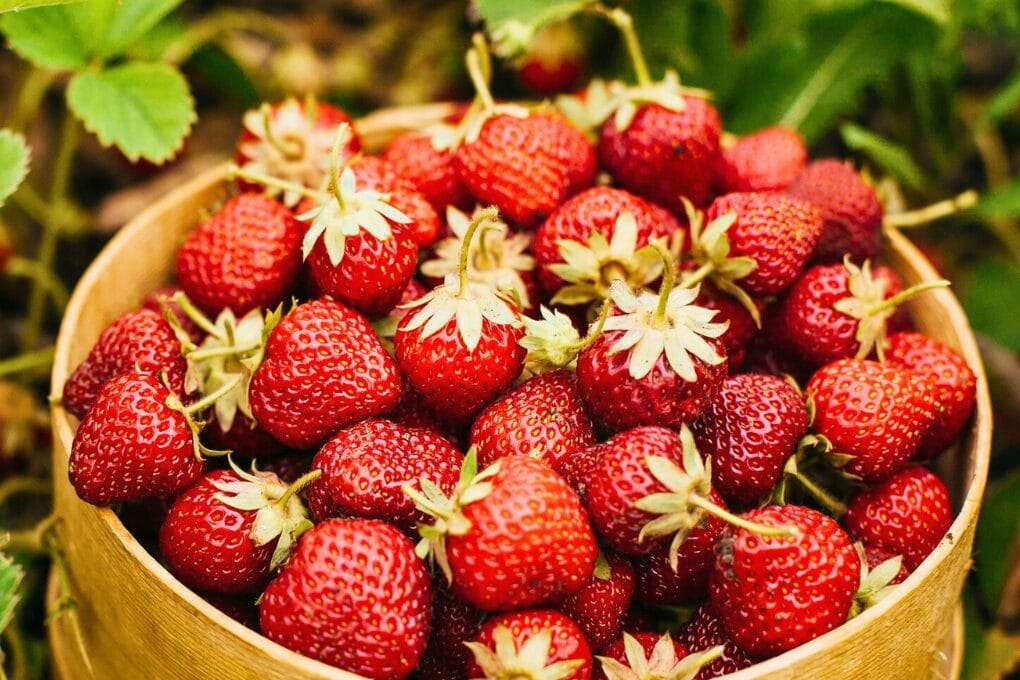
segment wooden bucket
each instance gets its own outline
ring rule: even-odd
[[[68,561],[71,590],[78,604],[81,638],[78,642],[64,619],[50,628],[55,658],[61,677],[109,680],[156,678],[163,680],[233,679],[286,680],[301,678],[348,680],[358,677],[289,651],[227,617],[179,582],[131,536],[112,511],[88,505],[78,499],[67,480],[67,461],[77,421],[58,404],[52,406],[55,498],[59,536]],[[798,648],[731,676],[734,680],[844,678],[863,680],[910,680],[954,677],[955,654],[941,650],[960,638],[951,630],[959,594],[970,565],[971,548],[988,467],[992,424],[989,396],[978,350],[964,314],[952,293],[943,289],[925,292],[908,307],[919,330],[959,350],[979,378],[975,419],[956,454],[944,455],[943,474],[953,493],[958,513],[946,538],[894,594],[845,625]],[[105,326],[167,281],[179,242],[198,223],[200,211],[224,195],[224,167],[209,171],[167,195],[132,220],[109,243],[80,280],[62,321],[52,374],[52,394],[60,395],[66,377],[85,356]],[[356,125],[368,149],[379,148],[399,132],[435,123],[451,111],[450,105],[438,105],[378,111]],[[938,277],[931,265],[906,238],[892,233],[884,259],[910,284]],[[91,670],[82,662],[80,648],[90,657]]]

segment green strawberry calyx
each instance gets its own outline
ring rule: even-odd
[[[464,642],[472,653],[476,662],[488,680],[564,680],[574,674],[584,663],[584,659],[568,659],[549,664],[549,657],[552,641],[551,630],[545,629],[533,634],[518,648],[510,629],[500,624],[493,632],[494,650],[479,642]]]
[[[185,405],[180,398],[171,388],[165,372],[160,374],[160,380],[167,389],[169,393],[165,401],[167,407],[180,413],[185,419],[191,433],[195,457],[199,462],[211,457],[217,457],[228,455],[231,451],[211,449],[202,443],[199,436],[206,422],[196,416],[205,411],[238,386],[242,380],[242,375],[235,375],[229,378],[215,390],[203,396],[197,401]]]
[[[562,368],[574,369],[579,353],[592,344],[602,334],[611,305],[608,299],[603,302],[599,316],[591,325],[587,334],[584,338],[580,336],[571,319],[560,311],[552,311],[543,305],[540,309],[540,319],[522,316],[521,320],[525,327],[525,334],[518,343],[527,350],[524,369],[527,376],[535,375]]]
[[[860,267],[854,264],[848,254],[844,260],[844,265],[849,273],[848,288],[850,295],[834,303],[834,309],[858,320],[855,338],[859,345],[856,358],[863,359],[875,351],[880,361],[884,361],[884,352],[888,344],[887,337],[887,322],[895,313],[900,304],[924,291],[949,286],[950,282],[946,280],[938,280],[923,282],[906,289],[890,297],[886,297],[888,281],[872,276],[870,261],[866,260]]]
[[[433,481],[424,476],[418,481],[418,488],[413,484],[405,484],[402,488],[403,493],[413,501],[417,509],[436,519],[432,525],[419,525],[418,529],[421,539],[415,549],[417,555],[438,565],[448,580],[452,582],[452,573],[447,556],[446,543],[447,536],[463,536],[471,529],[471,523],[462,513],[463,507],[487,497],[493,490],[493,479],[500,471],[500,461],[495,462],[479,473],[476,447],[471,447],[465,457],[457,487],[451,496],[446,496]]]
[[[873,569],[869,569],[866,553],[863,545],[858,541],[854,546],[858,554],[861,566],[860,585],[855,595],[848,618],[853,618],[865,610],[876,605],[896,589],[896,584],[892,583],[902,568],[903,558],[899,555],[889,558],[878,565]]]
[[[720,657],[724,650],[723,646],[718,645],[699,652],[689,654],[681,659],[677,658],[674,643],[669,632],[665,632],[656,643],[650,655],[646,656],[644,649],[639,641],[627,632],[623,635],[626,664],[610,657],[596,655],[608,680],[692,680],[702,668]]]
[[[711,460],[702,458],[698,451],[692,432],[686,424],[681,427],[679,437],[682,449],[683,469],[670,459],[662,456],[647,456],[645,462],[653,477],[666,488],[666,492],[652,493],[638,500],[634,505],[638,509],[657,516],[642,527],[638,538],[639,542],[651,537],[673,536],[669,551],[670,565],[675,572],[678,568],[678,554],[681,546],[691,531],[701,523],[707,512],[730,524],[764,536],[796,536],[797,529],[785,526],[775,527],[754,523],[733,514],[715,504],[711,499]]]
[[[520,308],[531,308],[532,302],[522,273],[532,271],[535,266],[535,259],[527,252],[531,242],[531,236],[525,232],[512,233],[505,222],[499,219],[486,222],[469,246],[467,269],[468,280],[504,292],[515,300]],[[428,260],[421,265],[421,272],[426,276],[442,279],[448,275],[459,272],[460,257],[471,222],[478,210],[471,217],[453,206],[448,206],[446,211],[447,223],[454,235],[444,239],[435,246],[433,259]]]
[[[228,459],[232,470],[239,480],[227,482],[212,482],[219,492],[214,497],[225,505],[243,511],[256,512],[251,531],[251,537],[256,546],[264,546],[275,540],[276,544],[270,563],[270,569],[274,570],[287,559],[296,540],[302,533],[312,527],[307,511],[298,493],[322,475],[322,471],[317,469],[308,472],[290,485],[284,483],[273,473],[257,471],[253,460],[251,473],[246,472],[235,465],[232,459]]]

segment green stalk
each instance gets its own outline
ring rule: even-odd
[[[471,221],[465,233],[461,246],[458,269],[459,282],[458,295],[463,296],[467,290],[468,280],[468,265],[470,250],[470,245],[475,234],[480,225],[485,222],[497,220],[499,216],[496,207],[490,207],[476,212]]]
[[[666,312],[669,296],[675,284],[676,275],[674,262],[672,257],[665,247],[658,243],[654,243],[652,246],[662,260],[663,266],[663,274],[659,292],[658,303],[655,315],[655,320],[659,323],[665,323]]]
[[[41,101],[58,75],[55,71],[46,70],[32,66],[26,74],[21,84],[18,97],[13,109],[7,127],[15,131],[23,131],[28,123],[40,108]]]
[[[296,481],[289,485],[285,492],[276,503],[281,508],[285,507],[290,498],[308,486],[322,475],[322,469],[314,469],[300,477]]]
[[[51,346],[28,352],[22,353],[13,357],[0,361],[0,377],[2,377],[49,366],[52,362],[54,354],[54,347]]]
[[[654,84],[653,83],[647,63],[644,57],[631,15],[621,8],[608,8],[602,5],[593,5],[591,10],[604,16],[617,27],[623,37],[635,74],[638,85],[644,87]]]
[[[697,494],[692,494],[688,497],[690,503],[730,524],[747,530],[761,536],[796,536],[798,532],[797,528],[792,526],[769,526],[749,521],[725,510],[709,500]]]

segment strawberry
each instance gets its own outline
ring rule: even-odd
[[[197,344],[201,342],[204,336],[204,331],[181,311],[173,299],[178,293],[184,293],[178,286],[166,286],[151,293],[144,299],[141,308],[151,310],[163,316],[165,307],[169,307],[171,314],[179,321],[186,334],[192,342]]]
[[[387,419],[404,426],[429,430],[443,436],[451,442],[458,443],[463,441],[461,429],[455,424],[451,424],[439,418],[433,409],[427,405],[421,397],[404,379],[400,400],[394,409],[384,415]]]
[[[272,331],[265,346],[265,358],[253,375],[248,396],[255,421],[278,441],[291,448],[309,448],[317,446],[338,430],[365,418],[380,415],[392,409],[400,399],[401,383],[399,372],[392,358],[386,353],[368,321],[351,309],[326,297],[299,305],[290,311]]]
[[[350,165],[353,171],[358,185],[365,189],[381,192],[389,195],[389,204],[412,219],[409,227],[413,239],[418,246],[423,247],[431,245],[439,235],[442,226],[439,209],[433,207],[425,195],[418,190],[413,183],[403,178],[395,165],[385,158],[377,156],[360,156],[351,160]]]
[[[789,186],[805,166],[808,156],[804,140],[795,130],[776,126],[766,128],[741,138],[732,145],[722,151],[717,170],[717,181],[724,193],[737,192],[780,191]]]
[[[259,592],[268,581],[271,571],[285,561],[297,536],[311,526],[297,492],[312,479],[312,474],[289,487],[274,474],[255,471],[247,473],[235,467],[229,470],[215,470],[205,475],[194,485],[175,499],[160,531],[160,548],[169,570],[190,588],[225,595],[238,595]]]
[[[579,450],[594,444],[595,437],[592,423],[585,411],[573,375],[564,369],[533,377],[507,393],[481,413],[471,428],[470,443],[478,449],[479,464],[484,467],[507,455],[537,455],[548,461],[554,470],[559,471],[561,462],[571,457]]]
[[[288,484],[292,483],[311,470],[313,455],[305,452],[289,452],[283,455],[279,455],[268,458],[264,463],[260,463],[260,471],[275,474],[279,479]]]
[[[400,491],[403,485],[416,485],[421,477],[427,478],[445,494],[452,493],[457,485],[463,457],[449,441],[432,431],[399,425],[387,420],[368,419],[338,432],[316,455],[312,464],[313,469],[322,471],[322,476],[309,487],[307,495],[310,507],[316,519],[341,516],[352,516],[385,520],[410,533],[417,524],[428,519],[424,514],[416,512],[413,501]]]
[[[171,327],[160,314],[147,308],[124,314],[104,329],[84,361],[76,367],[63,386],[62,401],[67,410],[80,419],[91,410],[103,385],[113,378],[136,369],[146,373],[157,373],[165,371],[167,380],[177,395],[183,397],[186,366],[180,343]]]
[[[600,554],[593,574],[584,588],[566,598],[558,605],[558,609],[568,616],[583,632],[590,646],[595,650],[601,650],[620,634],[626,613],[630,606],[634,591],[635,574],[630,562],[622,556]]]
[[[300,102],[293,98],[273,105],[264,104],[259,108],[248,111],[243,118],[244,127],[237,145],[236,162],[244,171],[272,176],[293,183],[298,187],[318,190],[329,172],[331,151],[340,125],[354,123],[343,110],[322,102]],[[286,205],[292,207],[299,203],[301,192],[267,185],[264,189],[271,195],[279,195]],[[360,149],[360,141],[352,133],[343,144],[344,157],[350,157]],[[263,188],[259,185],[241,181],[242,189]]]
[[[646,604],[672,606],[689,606],[702,600],[707,596],[708,583],[714,561],[713,548],[726,523],[717,517],[709,515],[693,528],[680,546],[677,554],[675,570],[672,564],[672,554],[668,547],[633,559],[636,575],[635,600]],[[723,502],[719,496],[713,496],[712,500],[723,508]]]
[[[473,656],[465,643],[472,641],[478,636],[484,613],[459,599],[448,588],[443,577],[433,580],[433,599],[431,631],[427,646],[415,671],[416,676],[424,680],[463,680],[468,677],[468,667]]]
[[[386,149],[384,156],[398,176],[413,185],[438,213],[444,211],[448,205],[462,207],[468,204],[468,195],[460,180],[453,163],[453,152],[448,149],[437,149],[433,142],[432,134],[411,131],[397,136]]]
[[[737,671],[752,665],[752,661],[733,641],[728,635],[719,617],[713,613],[710,606],[706,604],[699,607],[691,618],[679,632],[677,640],[690,650],[695,651],[705,650],[717,646],[722,646],[723,650],[719,658],[704,666],[694,680],[706,680]]]
[[[847,619],[860,578],[860,560],[849,538],[834,520],[802,505],[768,506],[745,513],[745,519],[771,526],[788,525],[796,528],[796,534],[781,536],[762,536],[742,528],[726,529],[716,548],[716,560],[710,583],[710,604],[734,642],[754,659],[769,658],[817,637],[840,625]]]
[[[585,448],[576,450],[571,456],[566,457],[560,461],[557,471],[571,487],[582,501],[586,501],[588,484],[589,481],[602,453],[606,451],[608,442],[593,444]]]
[[[698,295],[698,288],[673,288],[674,274],[672,262],[665,250],[659,250],[665,264],[659,295],[644,291],[636,295],[620,280],[611,285],[612,300],[619,313],[610,316],[604,323],[604,332],[577,356],[577,375],[580,391],[596,421],[611,431],[619,431],[642,425],[660,424],[674,428],[696,417],[712,397],[727,374],[725,351],[719,337],[727,330],[725,325],[712,322],[715,312],[692,304]]]
[[[863,546],[865,561],[869,570],[874,570],[884,563],[891,559],[900,558],[900,569],[888,583],[888,585],[895,585],[904,581],[909,576],[910,571],[902,560],[902,556],[893,553],[881,547],[869,546]]]
[[[469,677],[496,680],[510,680],[528,678],[532,680],[590,680],[592,672],[591,651],[583,633],[574,622],[559,612],[548,610],[530,610],[501,615],[491,619],[482,626],[476,641],[467,644],[474,657],[473,662],[469,664]]]
[[[754,505],[770,494],[780,479],[785,462],[795,451],[808,426],[808,414],[802,395],[786,381],[774,376],[746,374],[729,377],[692,427],[699,449],[711,456],[713,487],[730,503],[742,506]]]
[[[520,80],[525,87],[541,97],[545,97],[572,89],[581,76],[584,69],[585,59],[584,48],[577,31],[568,21],[547,23],[529,41],[526,51],[517,67]]]
[[[946,449],[957,439],[969,419],[974,407],[976,396],[976,377],[963,358],[951,348],[936,340],[917,333],[903,332],[889,336],[885,357],[890,364],[904,367],[935,381],[939,415],[932,427],[926,432],[920,445],[919,456],[932,457]]]
[[[275,642],[304,655],[374,680],[402,680],[415,668],[428,640],[431,599],[430,579],[424,564],[415,556],[413,543],[395,528],[378,520],[351,520],[331,519],[317,525],[302,536],[295,551],[281,572],[266,588],[260,607],[260,626],[262,633]]]
[[[859,492],[848,505],[843,521],[850,536],[869,547],[904,556],[903,566],[911,573],[933,551],[948,531],[953,519],[952,505],[946,485],[933,473],[920,466],[913,466],[904,469],[876,486]]]
[[[482,408],[510,385],[521,372],[525,351],[517,342],[523,335],[518,310],[485,285],[469,282],[465,254],[458,274],[449,274],[445,282],[414,302],[398,328],[394,340],[398,363],[412,386],[441,417],[452,422],[469,422]],[[490,208],[476,213],[464,237],[464,250],[468,249],[474,234],[480,226],[497,218],[496,210]]]
[[[433,526],[422,526],[419,530],[424,540],[419,545],[419,550],[427,550],[452,583],[454,593],[470,604],[487,611],[524,608],[571,594],[584,587],[593,572],[597,549],[588,519],[577,497],[565,482],[544,461],[524,456],[512,456],[500,459],[478,474],[476,453],[472,448],[467,455],[458,488],[451,498],[447,498],[427,479],[420,481],[421,492],[406,484],[403,491],[415,500],[417,508],[437,518]]]
[[[176,275],[181,287],[196,304],[207,312],[216,314],[227,307],[241,316],[253,308],[274,306],[290,294],[295,285],[301,262],[301,241],[304,229],[289,209],[271,198],[253,193],[244,193],[230,199],[222,208],[190,234],[177,254]]]
[[[825,225],[814,254],[815,259],[828,262],[839,261],[847,255],[856,260],[873,257],[878,253],[883,215],[883,209],[873,189],[864,181],[851,164],[835,159],[822,159],[810,163],[797,176],[786,190],[789,195],[811,202],[821,210]]]
[[[239,458],[257,458],[261,460],[268,460],[284,452],[285,448],[253,420],[241,413],[236,415],[230,427],[225,430],[219,420],[215,417],[211,418],[202,431],[201,436],[202,440],[209,448],[232,451]]]
[[[581,192],[560,205],[536,231],[533,245],[539,280],[546,292],[554,296],[553,303],[574,305],[600,301],[608,297],[610,282],[621,277],[635,289],[652,283],[661,276],[661,260],[651,251],[642,249],[655,239],[665,246],[674,235],[682,234],[680,223],[667,211],[624,190],[610,187],[596,187]]]
[[[816,372],[807,385],[806,392],[814,404],[815,414],[813,429],[830,443],[834,451],[851,457],[843,467],[843,471],[869,482],[882,481],[904,467],[916,454],[923,436],[936,418],[935,391],[932,382],[905,369],[868,360],[846,359],[828,364]]]
[[[109,380],[101,389],[92,408],[81,422],[73,439],[68,471],[69,480],[80,498],[95,505],[168,497],[177,494],[195,483],[204,471],[203,450],[197,443],[198,426],[190,416],[208,406],[206,399],[184,408],[177,396],[152,375],[130,372]]]
[[[707,281],[701,284],[699,294],[695,301],[695,305],[718,312],[713,320],[718,323],[727,323],[727,329],[719,338],[726,351],[728,368],[731,374],[739,370],[744,364],[749,346],[758,333],[759,329],[755,319],[738,300],[719,291],[711,282]],[[759,319],[764,309],[764,305],[754,300]]]
[[[595,673],[597,680],[654,680],[658,679],[691,680],[698,676],[700,669],[720,657],[723,648],[708,649],[703,652],[691,654],[683,643],[673,640],[669,632],[661,635],[650,632],[638,632],[633,635],[626,633],[604,650],[603,654],[597,657],[601,665],[601,673]]]

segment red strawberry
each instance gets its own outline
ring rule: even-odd
[[[624,557],[610,554],[600,556],[592,576],[584,588],[569,596],[560,603],[558,608],[580,627],[591,647],[598,652],[620,634],[626,613],[630,606],[634,591],[635,574],[630,562]]]
[[[431,595],[429,577],[424,564],[415,556],[413,543],[393,527],[377,520],[331,520],[324,521],[304,534],[282,572],[267,587],[260,606],[260,626],[264,635],[285,647],[350,672],[377,680],[402,680],[414,669],[428,641]]]
[[[708,514],[690,532],[678,549],[675,570],[671,562],[671,551],[667,548],[634,559],[635,572],[637,576],[635,599],[646,604],[673,606],[689,606],[704,599],[707,595],[708,583],[714,560],[713,550],[716,542],[726,525],[724,521]],[[713,496],[712,500],[722,507],[726,507],[719,496]]]
[[[573,593],[584,587],[593,571],[598,549],[585,512],[573,491],[544,461],[524,456],[512,456],[501,459],[477,475],[476,454],[472,449],[465,460],[461,481],[452,499],[446,499],[432,483],[422,483],[420,493],[409,485],[403,488],[415,501],[419,509],[437,517],[436,525],[420,527],[420,534],[429,541],[432,554],[452,582],[453,591],[468,603],[487,611],[528,607]]]
[[[849,503],[843,521],[850,536],[870,547],[903,556],[905,568],[911,573],[932,552],[948,531],[953,519],[953,512],[948,490],[942,481],[933,473],[920,466],[913,466],[902,470],[875,487],[861,491]]]
[[[824,228],[814,254],[815,259],[822,261],[838,261],[848,254],[855,260],[873,257],[878,253],[883,209],[873,189],[866,184],[851,164],[835,159],[824,159],[811,162],[794,180],[786,190],[789,195],[811,202],[821,209],[824,221]]]
[[[634,288],[655,282],[661,275],[661,261],[651,253],[638,251],[654,239],[666,244],[671,237],[682,232],[679,222],[667,211],[624,190],[608,187],[595,187],[582,192],[560,205],[536,231],[533,246],[540,282],[547,293],[556,295],[554,303],[579,304],[606,299],[612,279],[622,278]],[[629,214],[631,218],[620,221],[623,214]]]
[[[713,613],[708,604],[701,606],[680,631],[677,640],[690,650],[699,651],[722,645],[723,649],[721,656],[702,668],[694,680],[705,680],[741,670],[752,665],[752,661],[730,638],[718,616]]]
[[[197,483],[175,499],[160,530],[160,548],[169,570],[190,588],[226,595],[236,595],[259,592],[269,579],[270,572],[286,559],[296,537],[310,526],[304,506],[295,493],[311,479],[306,477],[290,488],[274,474],[254,471],[249,474],[236,468],[231,470],[215,470],[205,475]]]
[[[91,410],[103,385],[112,378],[137,369],[146,373],[166,372],[167,379],[176,394],[183,397],[186,366],[180,342],[169,324],[162,318],[161,314],[148,309],[143,309],[125,314],[106,327],[84,361],[79,365],[65,382],[62,399],[67,410],[80,419]]]
[[[547,23],[532,37],[518,66],[518,74],[524,86],[539,96],[544,97],[572,89],[582,74],[585,61],[584,49],[577,31],[568,21]]]
[[[394,338],[398,363],[413,387],[441,417],[452,422],[468,422],[488,403],[509,386],[520,374],[525,354],[525,349],[518,344],[523,332],[516,308],[497,296],[491,288],[468,281],[466,269],[458,274],[450,274],[444,283],[413,303],[416,308],[406,314]],[[474,233],[479,226],[498,217],[494,208],[476,213],[465,236],[464,247],[469,248]]]
[[[173,300],[176,295],[183,292],[179,287],[171,286],[166,286],[148,295],[140,307],[156,312],[162,316],[164,312],[164,307],[168,307],[172,313],[178,320],[188,337],[196,344],[201,343],[205,332],[187,316],[183,312]]]
[[[722,152],[718,169],[718,180],[723,192],[774,191],[786,189],[805,166],[808,156],[803,138],[794,130],[781,127],[768,127],[740,139]]]
[[[400,490],[406,485],[416,486],[421,477],[427,478],[445,494],[452,494],[458,482],[463,456],[447,439],[431,431],[399,425],[390,421],[369,419],[340,431],[316,454],[312,467],[324,473],[309,487],[307,495],[310,507],[316,519],[341,516],[352,516],[385,520],[408,532],[413,531],[417,523],[427,521],[427,516],[415,510],[414,502]]]
[[[699,449],[712,458],[712,486],[730,503],[743,506],[755,505],[769,494],[780,480],[785,462],[795,451],[798,443],[807,432],[808,414],[802,395],[786,381],[774,376],[746,374],[731,377],[724,382],[716,396],[692,426]]]
[[[637,426],[659,424],[676,428],[698,416],[725,378],[727,371],[724,347],[719,338],[726,330],[726,325],[711,322],[716,312],[692,304],[698,295],[698,288],[673,288],[674,275],[672,263],[664,250],[660,252],[666,263],[659,295],[644,291],[636,296],[622,281],[613,283],[611,295],[618,312],[605,321],[604,332],[577,356],[577,375],[580,391],[595,419],[611,431],[620,431]]]
[[[895,575],[888,583],[888,585],[895,585],[902,582],[908,577],[911,572],[902,560],[902,556],[893,553],[881,547],[869,546],[864,546],[865,558],[869,571],[872,571],[887,561],[898,557],[901,558],[899,571]]]
[[[69,478],[79,497],[95,506],[172,496],[189,487],[201,476],[205,467],[194,438],[197,428],[178,398],[153,375],[128,372],[112,379],[103,386],[92,408],[81,422],[73,439],[68,471]],[[187,408],[204,405],[200,402]]]
[[[538,455],[548,461],[554,470],[559,471],[561,462],[596,442],[591,420],[585,412],[572,373],[560,370],[533,377],[512,390],[488,407],[475,421],[471,429],[470,445],[477,447],[480,465],[484,467],[507,455]]]
[[[237,458],[256,458],[260,460],[268,460],[282,453],[286,449],[282,445],[246,415],[239,413],[235,417],[229,428],[225,431],[217,418],[211,418],[201,433],[202,440],[209,448],[232,451]]]
[[[404,426],[429,430],[446,438],[451,442],[458,443],[463,441],[461,428],[454,424],[449,423],[438,417],[431,407],[426,404],[418,393],[404,380],[400,401],[395,408],[385,415],[387,419]]]
[[[407,132],[396,137],[385,151],[384,157],[392,166],[395,172],[403,179],[411,183],[428,201],[437,212],[445,211],[447,205],[464,206],[468,203],[468,195],[461,183],[453,163],[453,152],[448,149],[436,149],[431,135],[418,132]]]
[[[816,511],[800,506],[766,506],[744,514],[745,519],[771,526],[794,526],[798,532],[794,535],[764,537],[741,528],[726,530],[716,548],[716,562],[710,584],[710,603],[736,644],[755,660],[771,657],[818,637],[846,621],[860,580],[860,560],[849,538],[834,520]]]
[[[738,300],[721,292],[707,280],[701,285],[699,294],[695,301],[697,306],[716,311],[715,322],[728,324],[727,329],[720,338],[726,351],[728,368],[731,374],[739,370],[744,364],[748,348],[759,331],[755,318]],[[754,303],[760,316],[765,306],[756,301]]]
[[[326,103],[316,102],[311,111],[305,102],[289,99],[273,105],[264,104],[259,108],[248,111],[244,117],[244,128],[238,141],[236,162],[245,171],[275,177],[311,189],[319,189],[326,177],[330,167],[331,152],[341,124],[351,125],[353,121],[344,111]],[[300,192],[269,186],[264,186],[241,181],[242,189],[265,188],[271,195],[280,195],[286,205],[295,206],[301,198]],[[343,156],[349,158],[361,148],[357,135],[349,134],[343,145]]]
[[[401,383],[398,369],[390,356],[384,350],[368,321],[354,311],[327,297],[299,305],[286,315],[268,338],[265,358],[252,379],[249,394],[252,412],[260,426],[285,445],[294,448],[309,448],[317,446],[335,432],[364,418],[380,415],[392,409],[400,399]]]
[[[489,620],[482,627],[475,642],[467,643],[474,657],[469,669],[469,676],[475,678],[485,677],[495,680],[510,680],[514,678],[547,678],[557,680],[590,680],[592,673],[591,651],[584,635],[575,623],[561,613],[550,610],[530,610],[501,615]]]
[[[582,501],[586,501],[588,483],[601,455],[607,448],[607,442],[593,444],[583,449],[579,449],[570,456],[566,457],[560,462],[558,472],[571,487]]]
[[[241,316],[253,308],[274,306],[289,295],[295,284],[301,262],[300,248],[304,229],[288,208],[268,197],[253,193],[244,193],[232,198],[216,213],[192,232],[179,250],[176,263],[176,275],[181,287],[194,302],[207,312],[216,314],[226,307]]]
[[[698,675],[699,669],[717,659],[722,652],[722,648],[712,648],[700,653],[691,654],[686,646],[679,641],[674,641],[668,632],[662,635],[650,632],[639,632],[632,635],[627,632],[604,650],[603,654],[597,657],[601,665],[601,670],[595,674],[596,680],[653,680],[657,678],[681,680],[690,680]]]
[[[456,597],[448,588],[443,577],[433,580],[433,603],[431,632],[426,649],[415,671],[416,676],[424,680],[465,680],[468,676],[468,667],[473,655],[465,644],[478,636],[484,613]]]
[[[270,457],[263,464],[260,460],[260,468],[262,472],[272,473],[288,484],[292,483],[311,470],[312,454],[304,452],[288,452],[287,454]]]
[[[844,359],[827,365],[817,371],[808,384],[805,392],[814,401],[815,414],[813,429],[828,440],[835,452],[852,456],[842,469],[868,482],[882,481],[904,467],[916,454],[922,438],[936,417],[935,394],[932,382],[905,369],[868,360]]]
[[[354,172],[358,185],[363,188],[377,191],[389,195],[388,203],[412,219],[410,227],[413,239],[418,246],[424,247],[432,244],[439,235],[442,225],[441,214],[417,188],[413,183],[403,178],[395,165],[388,160],[378,156],[359,156],[351,161],[350,166]]]
[[[920,445],[919,455],[926,457],[937,455],[955,442],[969,419],[974,407],[976,395],[976,377],[963,358],[951,348],[936,340],[916,333],[905,332],[889,335],[885,358],[890,364],[904,367],[935,380],[939,414],[935,423],[925,434]]]

